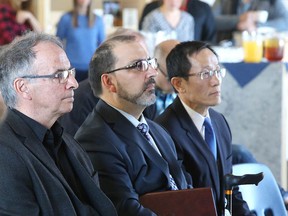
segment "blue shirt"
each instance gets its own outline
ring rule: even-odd
[[[105,39],[105,30],[103,21],[101,17],[97,16],[96,17],[95,21],[93,26],[89,27],[88,20],[87,16],[83,15],[78,15],[78,27],[74,27],[72,23],[72,13],[69,12],[64,14],[61,18],[57,26],[57,31],[56,35],[63,41],[65,46],[65,50],[70,61],[72,66],[79,70],[86,71],[88,70],[90,60],[94,53],[96,49]]]
[[[161,114],[173,101],[176,97],[177,96],[176,93],[169,93],[171,94],[164,93],[160,90],[158,89],[157,88],[155,93],[156,95],[156,108],[157,116]]]

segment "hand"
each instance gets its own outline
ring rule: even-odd
[[[244,31],[244,30],[253,31],[256,29],[257,16],[256,16],[255,12],[251,11],[247,11],[249,12],[244,13],[241,15],[240,15],[238,24],[237,25],[237,30]]]
[[[31,26],[33,30],[34,31],[39,32],[41,31],[41,27],[39,22],[38,21],[31,12],[22,10],[19,10],[16,15],[16,22],[20,24],[25,24],[23,23],[28,22]]]
[[[33,17],[34,17],[31,12],[22,10],[19,10],[16,15],[16,19],[17,23],[22,24],[23,24],[27,21],[28,21]]]

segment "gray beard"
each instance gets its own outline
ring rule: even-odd
[[[156,101],[155,89],[148,91],[146,91],[147,86],[152,83],[155,83],[154,79],[150,79],[146,84],[145,82],[144,88],[139,92],[131,93],[127,92],[125,88],[120,84],[118,82],[118,95],[120,98],[130,102],[131,103],[146,107],[151,105],[155,103]]]

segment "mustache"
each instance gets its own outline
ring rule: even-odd
[[[156,82],[154,78],[150,78],[144,85],[145,90],[147,88],[149,88],[147,87],[151,84],[156,84]]]

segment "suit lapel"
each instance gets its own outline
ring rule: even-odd
[[[96,108],[99,113],[111,127],[118,136],[125,140],[125,143],[129,145],[137,145],[143,152],[158,168],[162,170],[164,174],[168,177],[169,171],[167,162],[161,157],[151,145],[145,137],[135,128],[133,124],[128,121],[123,115],[113,108],[108,105],[103,101],[99,100]],[[158,143],[157,136],[151,132],[151,134],[155,142]]]
[[[10,110],[7,115],[7,121],[10,126],[14,132],[14,133],[18,134],[22,143],[40,163],[50,171],[52,175],[56,176],[63,185],[63,186],[71,191],[70,187],[53,160],[45,148],[43,144],[36,136],[29,126],[27,126],[25,122],[18,116],[12,111]],[[19,121],[23,121],[20,124]]]
[[[156,143],[158,144],[158,147],[162,155],[162,156],[165,160],[166,165],[165,169],[165,173],[170,173],[173,177],[179,189],[187,189],[187,185],[185,183],[182,178],[183,176],[182,170],[177,160],[177,158],[175,158],[176,152],[175,150],[175,155],[172,153],[173,151],[170,146],[167,146],[167,140],[164,140],[163,135],[159,133],[160,132],[156,129],[154,129],[154,126],[149,124],[149,125],[151,128],[151,135],[152,135],[155,142]],[[168,179],[169,179],[169,176],[166,175]],[[164,142],[164,146],[163,144]]]
[[[172,105],[172,109],[174,109],[174,111],[179,121],[182,128],[186,131],[187,137],[191,140],[191,144],[187,142],[187,148],[194,148],[190,145],[194,145],[199,152],[203,157],[209,168],[214,185],[214,188],[219,188],[219,175],[218,170],[217,163],[213,162],[215,161],[213,154],[210,151],[206,143],[202,137],[194,123],[191,119],[190,117],[183,106],[179,98],[177,97],[174,101]],[[217,151],[218,149],[218,143],[217,145]]]
[[[116,215],[115,211],[112,203],[100,189],[97,184],[87,170],[87,167],[84,167],[75,156],[68,146],[67,151],[67,155],[70,162],[77,177],[80,181],[87,195],[91,201],[91,205],[93,205],[94,209],[98,211],[99,215]],[[75,142],[72,140],[66,141],[65,139],[65,143],[68,142]]]
[[[49,170],[50,173],[59,179],[59,180],[70,195],[71,200],[77,197],[70,194],[75,194],[60,171],[40,140],[36,136],[32,130],[27,126],[23,120],[13,112],[9,110],[7,117],[8,123],[14,132],[18,134],[18,137],[21,137],[20,140],[23,144],[40,163]],[[87,171],[80,163],[73,153],[71,151],[69,147],[67,147],[67,155],[75,173],[82,183],[85,190],[89,197],[92,201],[91,203],[99,212],[100,210],[100,215],[116,215],[113,205],[109,199],[100,190]],[[76,142],[71,139],[67,140],[67,138],[63,138],[65,145],[69,142]],[[22,123],[20,122],[18,121],[23,121]]]

